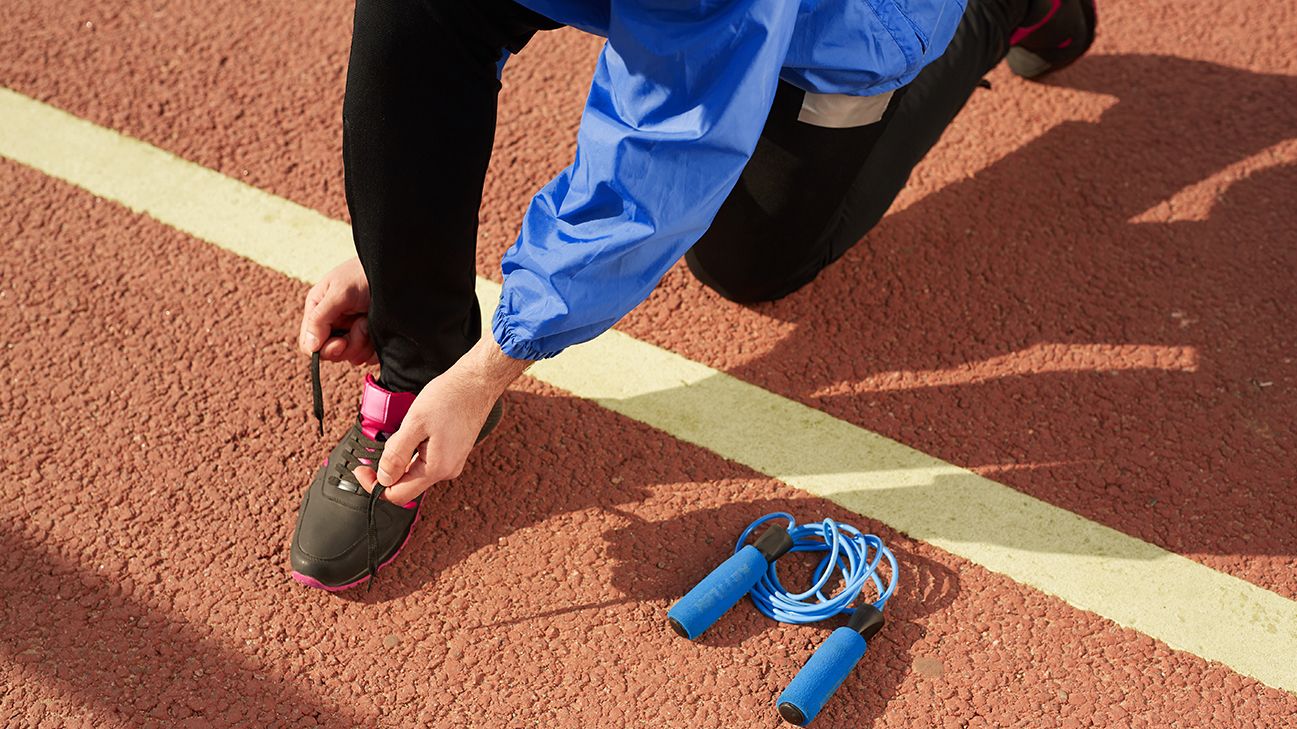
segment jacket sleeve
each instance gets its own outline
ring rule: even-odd
[[[575,161],[535,195],[523,217],[519,238],[503,257],[503,289],[491,330],[505,353],[519,359],[543,359],[604,332],[647,297],[665,272],[703,235],[751,155],[772,103],[781,64],[786,55],[799,3],[788,0],[643,0],[631,3],[614,0],[607,42],[599,58],[578,135]]]

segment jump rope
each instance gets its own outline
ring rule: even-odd
[[[669,609],[667,619],[675,633],[692,640],[698,637],[747,594],[761,613],[779,622],[804,625],[843,615],[850,616],[845,626],[837,628],[807,661],[775,702],[783,720],[799,726],[810,724],[866,652],[868,643],[884,625],[883,610],[897,586],[898,567],[895,557],[876,535],[862,533],[855,527],[830,519],[799,526],[791,514],[776,511],[752,522],[738,538],[734,553]],[[803,592],[791,593],[779,580],[776,561],[789,552],[825,553],[812,574],[812,586]],[[867,583],[872,581],[878,597],[875,601],[851,607]],[[837,573],[845,586],[834,595],[825,595],[823,589]],[[746,542],[759,526],[782,518],[788,525],[771,524],[751,545]],[[884,558],[889,566],[886,587],[877,569]]]

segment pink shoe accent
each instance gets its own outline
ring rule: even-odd
[[[1020,27],[1016,29],[1011,36],[1010,41],[1011,46],[1018,44],[1032,33],[1039,29],[1051,20],[1061,6],[1061,0],[1053,0],[1052,6],[1043,19],[1032,25]]]
[[[367,438],[376,439],[379,434],[390,435],[397,430],[415,399],[416,393],[396,393],[387,391],[378,385],[371,376],[367,374],[362,392],[360,409],[362,432]]]
[[[1060,43],[1057,47],[1057,49],[1062,49],[1066,48],[1072,44],[1073,38],[1069,37]]]
[[[415,393],[396,393],[388,391],[378,385],[371,375],[367,374],[362,391],[360,410],[362,433],[368,438],[377,439],[379,435],[390,436],[398,429],[416,397]],[[418,501],[412,501],[400,506],[406,509],[417,509]],[[368,465],[374,465],[367,459],[360,460]]]

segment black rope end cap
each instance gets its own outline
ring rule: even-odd
[[[793,540],[785,527],[778,525],[772,525],[756,541],[753,546],[763,555],[768,562],[773,562],[791,550],[794,544]]]
[[[801,727],[806,721],[804,714],[798,707],[789,702],[785,702],[778,705],[778,711],[781,717],[787,722]]]
[[[871,604],[866,604],[855,608],[855,613],[848,619],[847,626],[861,634],[867,641],[871,639],[881,630],[885,623],[882,611]]]

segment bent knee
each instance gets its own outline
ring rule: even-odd
[[[739,304],[753,304],[776,301],[789,295],[800,289],[815,278],[821,268],[815,267],[809,271],[796,271],[776,266],[764,261],[748,261],[719,263],[707,262],[692,249],[685,256],[686,263],[694,277],[724,298]]]

